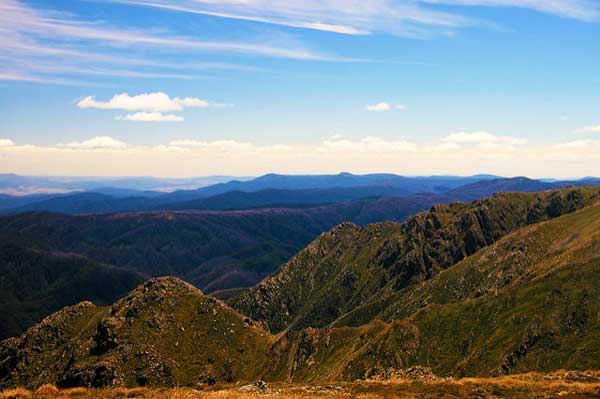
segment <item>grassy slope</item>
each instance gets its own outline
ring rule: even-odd
[[[324,327],[344,317],[355,309],[380,298],[385,298],[407,287],[424,282],[507,234],[523,226],[571,212],[597,200],[600,191],[596,187],[545,192],[540,194],[505,193],[469,204],[455,204],[439,206],[410,218],[405,223],[379,223],[360,228],[351,224],[343,224],[322,235],[273,275],[231,302],[233,306],[257,320],[264,321],[275,333],[287,328]],[[367,324],[380,310],[372,307],[370,312],[355,314],[355,324]]]
[[[428,341],[415,357],[415,362],[424,363],[436,362],[438,371],[471,374],[495,374],[525,370],[552,370],[560,368],[600,368],[600,212],[600,206],[595,206],[578,213],[523,230],[503,241],[502,245],[495,246],[453,269],[438,282],[438,287],[426,287],[420,292],[421,297],[427,290],[432,296],[430,304],[409,319],[427,334],[420,338]],[[395,313],[402,312],[402,301],[394,305]],[[442,326],[440,319],[447,320]]]
[[[547,222],[523,228],[426,282],[405,289],[381,302],[387,304],[377,317],[385,320],[364,325],[287,332],[276,347],[281,359],[281,376],[292,375],[293,379],[312,381],[361,378],[388,367],[402,368],[414,365],[427,365],[440,375],[472,375],[486,376],[535,370],[548,371],[564,368],[581,369],[600,369],[600,204]],[[359,314],[370,309],[358,309]]]

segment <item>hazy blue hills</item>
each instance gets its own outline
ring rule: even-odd
[[[78,191],[92,191],[101,192],[105,188],[140,191],[153,191],[166,192],[203,187],[233,180],[232,176],[213,176],[186,178],[176,178],[138,177],[83,177],[61,176],[26,176],[14,174],[0,174],[0,193],[7,194],[27,195],[32,194],[53,194]],[[248,180],[248,177],[238,177],[237,180]]]
[[[483,180],[497,177],[482,175],[467,177],[445,176],[415,177],[408,177],[391,174],[379,174],[357,175],[346,173],[342,173],[335,175],[290,175],[268,174],[249,181],[240,181],[236,180],[225,183],[217,184],[195,190],[181,191],[166,195],[165,198],[174,202],[208,197],[233,191],[254,192],[269,189],[296,190],[334,188],[369,187],[385,187],[394,191],[394,195],[406,195],[420,193],[442,193],[459,186]]]
[[[356,187],[324,188],[292,190],[288,189],[267,189],[254,192],[232,191],[197,200],[180,202],[160,206],[156,209],[169,210],[238,210],[269,207],[281,207],[300,208],[366,198],[400,196],[404,195],[405,190],[387,186],[360,186]]]
[[[178,209],[215,210],[250,209],[261,207],[301,207],[346,201],[362,198],[410,195],[420,193],[443,193],[461,186],[491,179],[494,176],[482,175],[467,177],[443,176],[419,177],[407,177],[389,174],[353,175],[346,172],[335,175],[294,176],[270,174],[248,181],[233,180],[226,183],[220,183],[193,190],[180,190],[165,194],[149,190],[142,191],[118,186],[100,186],[86,191],[66,194],[50,194],[31,196],[6,196],[0,199],[0,211],[4,213],[13,213],[42,210],[75,214]],[[129,186],[138,187],[140,182],[136,180]],[[125,178],[117,181],[123,183]]]
[[[344,173],[336,175],[292,176],[269,174],[250,181],[233,181],[217,184],[194,190],[180,190],[166,194],[154,191],[142,191],[113,187],[101,187],[89,192],[20,196],[0,195],[0,213],[15,213],[33,211],[47,211],[73,214],[171,210],[213,210],[217,211],[253,209],[270,207],[289,208],[303,208],[367,198],[409,196],[417,194],[442,195],[458,201],[469,201],[499,192],[535,192],[572,186],[599,185],[600,179],[591,178],[574,181],[545,181],[530,179],[524,177],[502,178],[486,175],[467,177],[439,176],[425,177],[407,177],[385,174],[377,174],[360,176]]]

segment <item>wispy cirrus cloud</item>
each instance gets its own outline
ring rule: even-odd
[[[391,0],[311,0],[297,1],[275,0],[251,1],[227,0],[220,1],[202,0],[111,0],[119,3],[232,19],[296,28],[322,31],[348,35],[366,35],[376,32],[385,32],[407,37],[422,37],[428,34],[423,25],[431,27],[459,27],[469,24],[468,19],[460,15],[421,6],[418,1],[410,0],[402,2]]]
[[[300,41],[274,35],[270,40],[205,40],[164,29],[149,29],[115,25],[105,21],[85,20],[72,14],[34,7],[22,0],[3,0],[0,4],[0,46],[3,50],[0,56],[0,80],[26,81],[40,83],[70,84],[72,75],[93,76],[117,76],[143,79],[154,78],[177,79],[191,79],[197,77],[197,71],[214,70],[226,70],[255,71],[259,69],[233,63],[168,61],[175,50],[185,51],[186,55],[227,55],[250,56],[316,61],[352,61],[307,49]]]
[[[595,0],[422,0],[423,3],[462,6],[508,7],[529,9],[544,13],[585,21],[591,22],[600,20],[600,3]]]
[[[267,41],[264,37],[254,40],[208,40],[172,31],[174,26],[153,29],[80,18],[76,15],[49,9],[38,8],[23,0],[3,0],[0,4],[0,64],[0,80],[8,80],[58,84],[80,84],[73,76],[113,76],[140,79],[160,78],[169,79],[195,79],[199,70],[224,69],[253,70],[250,66],[214,62],[194,63],[169,62],[165,54],[173,54],[175,50],[191,55],[200,54],[268,57],[308,61],[355,62],[363,59],[325,54],[308,47],[297,39],[276,31],[270,32]],[[322,31],[346,35],[366,35],[380,32],[405,37],[422,38],[437,34],[450,34],[463,27],[482,24],[463,12],[464,6],[517,7],[584,21],[600,21],[600,3],[595,0],[309,0],[302,1],[270,0],[252,1],[238,0],[110,0],[134,7],[150,7],[160,10],[198,14],[286,27]]]
[[[251,2],[229,1],[226,0],[218,3],[213,1],[179,1],[177,2],[169,1],[114,0],[119,3],[157,8],[174,11],[203,15],[234,19],[291,27],[318,30],[351,35],[365,35],[371,33],[365,30],[341,24],[317,22],[308,18],[293,18],[289,15],[291,10],[295,5],[290,2],[277,10],[271,8],[270,13],[276,14],[272,16],[267,16],[260,12],[262,8],[252,6]]]
[[[349,35],[366,35],[375,32],[384,32],[404,36],[427,36],[434,27],[457,28],[470,25],[476,22],[461,14],[460,6],[501,7],[522,8],[584,21],[600,21],[600,6],[596,0],[406,0],[402,1],[390,0],[312,0],[298,1],[276,0],[249,1],[231,0],[216,1],[212,0],[111,0],[120,3],[188,13],[305,29],[316,30]],[[440,5],[454,7],[451,11],[439,9]]]
[[[79,20],[72,16],[68,16],[54,12],[35,9],[26,5],[18,0],[4,0],[0,5],[0,31],[6,32],[13,41],[18,40],[14,47],[22,47],[29,43],[30,50],[40,49],[31,38],[42,37],[46,39],[65,40],[73,40],[99,42],[107,46],[137,45],[162,48],[179,48],[193,50],[235,53],[243,53],[263,56],[302,59],[319,59],[323,57],[305,49],[273,46],[257,43],[227,41],[208,41],[174,35],[159,35],[141,30],[134,30],[129,28],[121,29],[94,22]]]

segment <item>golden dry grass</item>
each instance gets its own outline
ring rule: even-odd
[[[53,385],[45,385],[34,391],[18,388],[0,392],[0,399],[123,399],[128,398],[151,399],[265,399],[269,398],[286,399],[326,398],[337,399],[440,398],[520,398],[526,399],[539,398],[582,399],[587,398],[600,398],[600,372],[588,373],[589,382],[567,378],[565,372],[558,372],[547,375],[534,373],[496,378],[480,378],[446,379],[434,381],[424,381],[406,380],[379,382],[366,381],[331,385],[315,385],[271,384],[263,391],[245,392],[236,385],[200,390],[188,388],[163,389],[153,388],[116,388],[99,390],[79,388],[58,391]]]

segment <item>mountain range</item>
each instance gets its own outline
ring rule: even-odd
[[[532,192],[571,186],[600,185],[600,179],[589,178],[575,181],[541,181],[521,177],[506,179],[488,175],[480,175],[468,177],[441,176],[423,177],[407,177],[387,174],[357,175],[343,173],[336,175],[291,176],[271,174],[245,181],[234,180],[191,190],[179,190],[169,193],[103,186],[80,192],[61,194],[40,194],[21,196],[0,195],[0,213],[16,213],[34,211],[47,211],[74,214],[152,211],[161,210],[238,210],[271,207],[299,208],[367,198],[427,194],[448,194],[459,200],[470,200],[502,191]]]
[[[221,299],[227,299],[260,282],[307,245],[320,234],[343,222],[350,222],[360,225],[385,221],[401,222],[408,217],[436,205],[485,197],[500,191],[533,191],[550,188],[564,183],[552,183],[520,178],[507,179],[486,179],[438,193],[362,198],[344,202],[332,202],[341,198],[345,200],[372,193],[379,187],[319,188],[293,190],[273,189],[250,192],[233,191],[196,201],[196,206],[210,208],[256,208],[236,211],[188,210],[132,212],[69,215],[62,213],[32,212],[1,216],[0,231],[1,253],[7,259],[27,259],[21,254],[25,250],[35,253],[36,267],[43,272],[44,284],[39,285],[38,276],[25,272],[21,275],[20,267],[28,270],[27,263],[3,261],[0,265],[4,285],[21,287],[18,291],[8,290],[0,299],[0,305],[12,310],[0,314],[0,337],[14,336],[61,307],[84,300],[93,300],[101,305],[113,302],[133,288],[133,284],[152,277],[173,276],[180,278]],[[104,274],[113,274],[114,289],[106,291],[103,297],[94,296],[93,291],[61,289],[55,287],[89,284],[78,280],[91,265],[101,267]],[[46,271],[60,268],[72,271],[63,273]],[[95,198],[101,194],[87,193],[78,195]],[[331,202],[325,205],[311,205],[318,201]],[[140,203],[151,199],[139,198]],[[112,199],[117,205],[121,199]],[[34,299],[38,306],[30,305]],[[71,210],[76,205],[70,202]]]
[[[346,222],[320,236],[263,282],[224,303],[173,277],[149,280],[111,306],[98,306],[85,302],[60,310],[21,336],[0,342],[0,385],[35,387],[48,382],[60,387],[125,385],[130,386],[196,386],[225,382],[258,380],[296,382],[353,381],[417,365],[429,367],[439,376],[485,376],[561,369],[583,370],[600,368],[600,305],[600,252],[600,188],[575,187],[537,193],[501,193],[469,203],[439,204],[400,223],[388,222],[359,226]]]
[[[35,194],[44,195],[49,195],[80,191],[91,191],[100,192],[106,189],[112,191],[117,190],[123,193],[130,191],[128,193],[144,191],[148,193],[153,192],[162,193],[166,191],[184,190],[212,185],[233,180],[232,176],[212,176],[189,178],[174,178],[140,177],[87,177],[65,176],[26,176],[14,174],[0,174],[0,193],[5,195],[26,196]],[[251,179],[247,177],[234,178],[241,181]]]
[[[214,210],[245,209],[268,206],[299,206],[314,205],[344,201],[361,198],[424,193],[441,193],[460,186],[494,178],[486,175],[467,177],[440,176],[424,177],[407,177],[387,174],[357,175],[346,173],[335,175],[284,175],[270,174],[249,180],[232,180],[190,190],[178,190],[168,193],[162,193],[154,191],[142,191],[126,187],[141,187],[137,181],[115,180],[115,186],[111,187],[103,180],[95,186],[91,183],[79,183],[84,189],[74,192],[59,194],[39,194],[23,196],[3,196],[0,200],[0,211],[7,213],[15,213],[38,210],[43,210],[75,214],[179,209]]]
[[[304,209],[264,209],[222,212],[206,211],[185,211],[79,215],[39,212],[0,216],[0,242],[5,243],[0,251],[10,256],[24,248],[37,252],[40,264],[44,256],[48,256],[47,263],[53,264],[52,254],[72,254],[91,263],[109,265],[114,269],[140,274],[146,278],[169,275],[182,278],[208,292],[220,290],[222,295],[227,295],[232,289],[253,286],[324,231],[348,220],[361,224],[384,220],[401,220],[440,201],[439,195],[360,200]],[[26,285],[21,295],[6,294],[6,298],[0,301],[1,306],[10,303],[14,311],[0,314],[0,338],[17,334],[52,311],[58,310],[63,302],[61,291],[46,291],[44,287]],[[0,262],[0,270],[6,285],[17,285],[27,281],[29,276],[20,274],[20,264],[16,262]],[[49,300],[47,306],[38,307],[36,318],[32,318],[26,298],[34,293]],[[133,287],[122,284],[123,289],[114,291],[113,301]],[[45,278],[49,287],[56,284],[55,275],[49,273]],[[91,299],[82,292],[78,300]],[[124,283],[131,279],[127,274],[123,274]],[[74,277],[73,284],[79,284]]]

